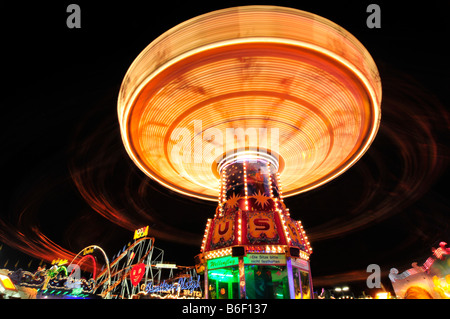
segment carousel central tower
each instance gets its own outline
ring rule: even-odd
[[[123,143],[131,159],[146,175],[166,187],[183,195],[218,202],[216,212],[207,222],[200,253],[196,258],[198,271],[204,273],[206,298],[312,298],[312,284],[309,260],[312,251],[301,222],[292,218],[299,213],[294,207],[292,217],[283,199],[317,188],[342,174],[358,161],[369,148],[377,133],[381,117],[381,83],[377,68],[370,54],[358,40],[347,31],[329,20],[308,12],[277,6],[242,6],[210,12],[181,23],[164,33],[148,45],[133,62],[125,75],[118,97],[118,115]],[[236,134],[229,138],[229,132],[259,132],[257,138]],[[302,208],[302,214],[307,214],[307,209]]]
[[[280,168],[279,159],[275,156],[262,152],[237,151],[219,163],[218,168],[220,175],[220,190],[219,201],[214,218],[208,220],[200,255],[205,260],[197,262],[206,266],[205,289],[208,298],[219,299],[236,298],[247,299],[311,298],[312,283],[309,268],[309,256],[312,251],[300,221],[293,220],[284,204],[280,182]]]

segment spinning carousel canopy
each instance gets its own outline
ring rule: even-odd
[[[217,200],[219,186],[218,165],[233,154],[258,153],[266,153],[274,158],[281,174],[284,196],[299,194],[324,184],[347,170],[364,154],[375,137],[380,122],[381,83],[375,63],[368,52],[356,38],[335,23],[311,13],[288,8],[272,6],[244,6],[215,11],[193,18],[170,29],[147,46],[131,65],[124,78],[118,100],[118,113],[123,141],[129,155],[139,168],[149,176],[168,188],[183,194],[209,200]]]

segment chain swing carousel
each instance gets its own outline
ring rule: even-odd
[[[182,194],[218,203],[214,218],[208,219],[200,254],[196,257],[198,269],[204,271],[206,298],[216,299],[295,298],[312,298],[312,284],[309,260],[312,250],[301,222],[293,219],[283,201],[284,197],[296,195],[321,186],[346,171],[366,152],[377,133],[381,116],[381,84],[377,68],[369,53],[356,38],[335,23],[311,13],[278,6],[243,6],[214,11],[188,20],[167,31],[147,46],[131,65],[124,78],[118,100],[118,114],[123,142],[130,157],[143,172],[166,187]]]

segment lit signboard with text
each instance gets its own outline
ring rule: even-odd
[[[258,264],[263,265],[267,264],[274,265],[285,265],[286,263],[286,256],[283,254],[248,254],[244,259],[244,264]]]
[[[140,229],[135,230],[133,239],[137,239],[142,238],[148,235],[148,232],[149,226],[145,226],[147,227],[138,228]]]
[[[238,265],[239,261],[238,257],[226,256],[224,257],[208,260],[207,262],[207,266],[208,270],[213,269],[221,268],[231,266]]]

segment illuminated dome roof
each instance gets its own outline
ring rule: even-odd
[[[180,24],[161,35],[142,51],[130,67],[123,81],[118,102],[118,113],[123,141],[129,155],[142,171],[168,188],[186,195],[217,201],[219,184],[216,159],[225,153],[233,151],[237,146],[225,138],[227,129],[254,129],[259,133],[266,129],[267,140],[280,142],[265,145],[261,133],[258,139],[249,138],[241,141],[249,149],[267,148],[279,157],[284,196],[291,196],[319,186],[341,174],[355,163],[366,151],[376,135],[380,120],[381,84],[376,66],[369,53],[356,38],[335,23],[311,13],[288,8],[272,6],[244,6],[215,11],[194,18]]]

